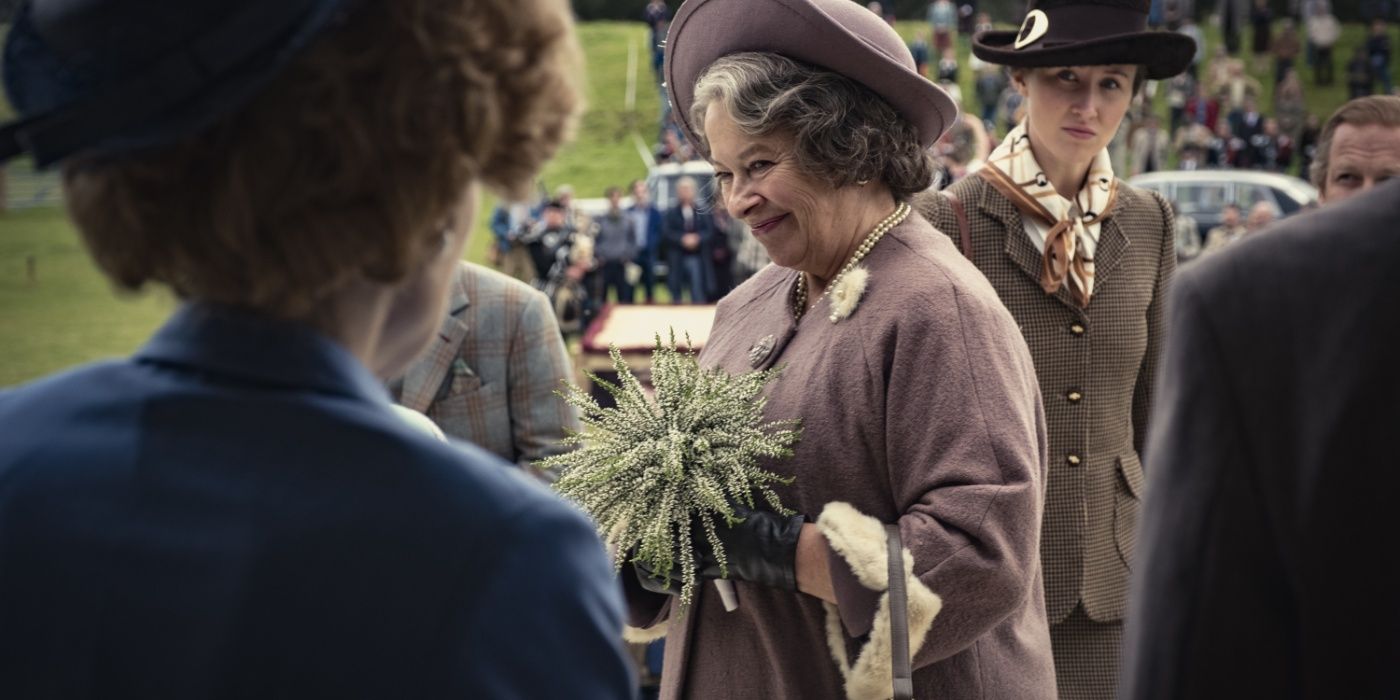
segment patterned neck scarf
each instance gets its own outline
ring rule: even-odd
[[[1101,150],[1091,163],[1085,183],[1072,201],[1061,196],[1050,183],[1034,158],[1026,125],[1023,120],[990,155],[980,175],[1012,201],[1021,213],[1049,227],[1045,237],[1041,285],[1048,294],[1056,293],[1068,278],[1073,299],[1082,307],[1087,306],[1093,292],[1094,270],[1093,255],[1102,221],[1110,216],[1116,200],[1116,183],[1107,149]]]

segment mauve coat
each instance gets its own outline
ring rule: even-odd
[[[925,639],[913,631],[915,697],[948,700],[963,698],[1052,699],[1055,685],[1038,556],[1046,465],[1045,426],[1034,366],[1015,323],[983,276],[916,213],[874,246],[865,263],[871,278],[853,315],[833,325],[825,299],[794,325],[790,303],[796,272],[772,265],[763,270],[722,300],[701,363],[739,374],[751,369],[751,348],[771,334],[773,349],[759,366],[786,365],[785,373],[768,388],[767,419],[802,418],[804,433],[793,458],[766,467],[797,479],[779,490],[783,503],[817,521],[837,551],[832,560],[841,612],[805,594],[737,582],[740,610],[726,614],[711,583],[702,586],[691,611],[668,623],[669,598],[644,591],[625,575],[634,626],[669,625],[661,698],[882,698],[890,696],[888,653],[880,620],[869,638],[849,636],[843,623],[869,629],[872,604],[884,589],[885,545],[878,523],[898,522],[915,580],[910,617],[928,614],[929,589],[943,601]],[[857,658],[847,681],[834,658]],[[852,619],[856,610],[868,611],[865,620]]]

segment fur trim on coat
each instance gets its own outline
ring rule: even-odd
[[[662,621],[651,627],[639,628],[624,624],[623,637],[626,642],[637,644],[646,644],[664,638],[669,630],[669,619]]]
[[[892,696],[892,662],[887,536],[883,525],[879,520],[861,513],[848,503],[832,502],[825,506],[816,523],[833,551],[847,562],[859,582],[871,590],[881,592],[869,638],[853,662],[848,658],[845,634],[837,606],[825,602],[828,644],[833,658],[844,677],[847,700],[884,700]],[[935,617],[941,609],[942,600],[913,575],[914,565],[912,553],[905,547],[903,553],[907,595],[909,646],[911,657],[921,649]]]

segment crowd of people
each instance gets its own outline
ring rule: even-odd
[[[768,263],[768,255],[750,233],[748,225],[712,203],[699,180],[681,175],[674,183],[674,203],[664,210],[654,205],[647,181],[633,180],[625,194],[620,187],[609,187],[603,192],[606,202],[601,211],[587,212],[578,205],[572,186],[560,185],[549,197],[497,204],[489,224],[494,237],[489,260],[505,273],[544,291],[554,301],[565,333],[575,333],[606,303],[656,303],[659,298],[675,303],[706,304],[715,302]]]
[[[1268,72],[1272,79],[1272,104],[1264,104],[1266,90],[1251,73],[1249,57],[1231,55],[1223,44],[1207,60],[1201,31],[1189,16],[1166,27],[1195,38],[1198,48],[1186,72],[1147,86],[1134,103],[1109,148],[1117,171],[1134,174],[1173,169],[1234,168],[1298,174],[1306,179],[1316,152],[1322,116],[1308,112],[1305,96],[1308,87],[1329,86],[1334,79],[1332,48],[1340,37],[1340,25],[1325,0],[1300,5],[1305,36],[1301,41],[1294,18],[1254,22],[1256,72]],[[1022,96],[1014,89],[1004,68],[972,56],[968,60],[975,79],[975,109],[983,124],[967,124],[945,136],[940,145],[951,180],[980,165],[989,150],[977,136],[978,127],[994,138],[1011,130],[1023,119]],[[1349,95],[1391,94],[1391,23],[1379,17],[1368,26],[1368,36],[1346,66]],[[951,54],[930,77],[957,95],[957,61]],[[985,14],[977,16],[976,32],[991,26]],[[1165,124],[1157,115],[1163,103],[1168,116]],[[922,37],[910,45],[917,57]]]

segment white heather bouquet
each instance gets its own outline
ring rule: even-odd
[[[693,349],[678,350],[673,333],[669,345],[663,345],[658,335],[653,353],[651,377],[656,399],[651,401],[614,346],[609,353],[619,378],[616,384],[588,375],[615,398],[616,408],[603,408],[577,385],[560,394],[580,411],[584,428],[564,441],[581,449],[540,460],[540,468],[561,470],[562,475],[554,487],[589,513],[613,552],[618,570],[632,556],[663,578],[679,566],[682,587],[680,604],[683,608],[691,603],[697,578],[691,524],[698,521],[723,570],[727,563],[715,530],[716,517],[736,522],[734,502],[753,508],[756,490],[777,513],[789,514],[770,485],[791,481],[758,467],[758,458],[788,458],[800,436],[799,420],[764,422],[762,388],[782,371],[778,368],[734,376],[699,366]]]

